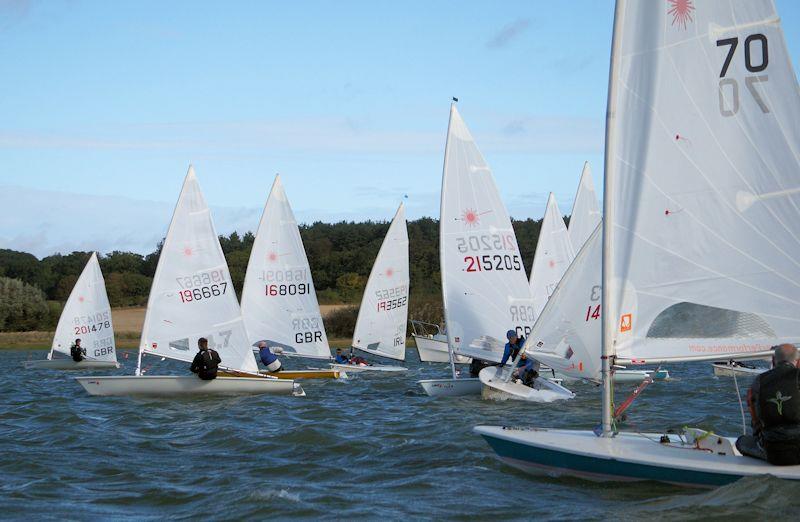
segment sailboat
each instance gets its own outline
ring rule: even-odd
[[[264,340],[273,352],[310,358],[330,360],[331,354],[313,282],[310,268],[297,224],[279,175],[276,175],[262,215],[248,263],[241,299],[242,316],[250,345],[255,346]],[[286,370],[268,374],[280,378],[339,378],[339,370],[318,369],[314,370]]]
[[[408,307],[410,277],[409,272],[409,245],[404,205],[401,203],[391,223],[377,256],[365,288],[353,336],[352,347],[373,355],[401,361],[405,360]],[[384,372],[405,372],[408,368],[392,365],[360,365],[331,363],[331,367],[350,372],[379,371]]]
[[[432,324],[417,320],[409,320],[412,327],[412,336],[418,351],[419,358],[421,362],[449,362],[450,358],[446,328],[443,332],[439,325]],[[454,362],[457,364],[470,364],[471,358],[459,355],[454,355]]]
[[[800,481],[800,466],[776,466],[739,454],[733,439],[697,429],[684,429],[682,434],[618,432],[613,415],[613,364],[742,359],[769,356],[771,345],[800,341],[800,234],[797,142],[800,138],[800,97],[774,4],[768,0],[729,0],[724,2],[684,3],[618,1],[615,13],[606,129],[604,217],[600,246],[602,253],[602,348],[600,365],[603,388],[601,422],[595,431],[479,426],[475,428],[504,462],[528,471],[605,480],[654,480],[694,486],[715,487],[749,476],[769,475]]]
[[[524,335],[528,334],[535,318],[531,295],[513,227],[488,166],[479,151],[454,102],[451,106],[443,168],[440,216],[440,260],[445,321],[447,325],[448,345],[451,353],[494,362],[501,362],[505,343],[504,333],[512,328]],[[449,396],[479,394],[482,386],[479,378],[459,378],[451,356],[451,378],[418,381],[426,393],[433,396]]]
[[[593,181],[590,165],[588,161],[584,163],[569,222],[568,233],[573,249],[577,252],[586,242],[601,220],[601,214]]]
[[[282,380],[260,375],[248,339],[226,261],[207,206],[194,171],[190,165],[159,258],[148,301],[135,375],[75,378],[90,395],[152,395],[169,396],[195,394],[263,394],[304,395],[302,388],[291,380]],[[142,365],[143,356],[167,358],[188,363],[195,357],[198,340],[201,336],[207,338],[208,346],[218,352],[222,361],[219,370],[238,373],[236,377],[219,377],[205,382],[194,375],[146,375]]]
[[[102,273],[96,253],[93,252],[66,301],[59,320],[47,359],[25,362],[26,368],[69,370],[118,368],[111,311]],[[82,347],[85,351],[85,359],[76,363],[70,356],[70,348],[75,339],[80,339]],[[56,353],[63,357],[53,358]]]

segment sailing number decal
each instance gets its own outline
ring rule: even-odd
[[[110,335],[111,323],[110,311],[104,311],[95,313],[90,315],[76,316],[73,319],[73,329],[75,336],[81,336],[104,331]],[[96,358],[114,353],[113,342],[113,334],[102,338],[92,340],[92,345],[88,347],[91,352],[91,356]]]
[[[600,300],[602,287],[599,285],[594,285],[591,290],[590,299],[591,303],[588,305],[585,318],[585,322],[589,322],[591,320],[596,320],[600,318],[601,310],[601,304],[594,304]]]
[[[520,256],[516,252],[516,246],[512,234],[480,234],[478,235],[469,235],[456,237],[456,245],[459,252],[471,254],[464,257],[464,264],[463,271],[468,272],[499,271],[523,270]]]
[[[408,289],[407,285],[401,285],[396,287],[382,290],[376,290],[375,293],[377,300],[376,308],[378,312],[384,311],[388,311],[403,307],[407,304],[408,298]]]
[[[296,318],[292,320],[292,325],[295,332],[295,341],[297,344],[322,342],[322,322],[320,317],[316,316],[312,316],[310,317]]]
[[[260,277],[265,283],[265,295],[269,297],[281,296],[307,295],[313,293],[313,288],[309,280],[307,270],[303,269],[288,269],[286,270],[263,270]]]
[[[721,67],[718,93],[719,99],[719,110],[722,116],[729,117],[736,115],[740,106],[739,83],[737,79],[727,76],[729,68],[736,55],[740,40],[738,37],[716,40],[717,47],[727,47],[727,53]],[[769,62],[768,40],[764,34],[756,33],[746,37],[742,45],[744,58],[744,64],[749,73],[760,73],[766,70]],[[770,111],[759,91],[756,84],[768,82],[768,74],[752,74],[744,77],[744,83],[746,88],[763,113],[769,113]]]
[[[187,303],[205,300],[225,294],[229,285],[225,272],[221,269],[207,272],[203,272],[190,276],[177,277],[176,280],[181,289],[178,293],[182,303]]]

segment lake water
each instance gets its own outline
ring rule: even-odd
[[[346,381],[305,381],[306,398],[256,396],[235,398],[155,399],[89,397],[67,372],[22,369],[27,358],[45,358],[45,351],[1,351],[0,380],[0,518],[91,519],[129,517],[145,519],[212,517],[218,519],[298,518],[469,519],[676,519],[795,518],[800,508],[800,486],[771,478],[748,479],[714,491],[698,491],[652,483],[624,484],[532,477],[500,463],[472,427],[478,424],[532,425],[590,429],[599,419],[599,389],[582,383],[569,387],[579,395],[575,400],[550,404],[484,401],[479,398],[435,399],[423,394],[416,380],[447,376],[447,366],[419,364],[415,351],[409,350],[406,375],[360,375]],[[715,379],[709,364],[671,366],[673,381],[653,384],[632,406],[625,429],[656,431],[687,424],[712,427],[719,433],[734,435],[741,431],[741,417],[732,378]],[[179,372],[187,366],[168,361],[159,363],[150,373]],[[136,355],[129,353],[118,373],[132,373]],[[629,388],[617,387],[617,395],[627,394]]]

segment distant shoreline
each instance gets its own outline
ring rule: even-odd
[[[8,332],[0,333],[0,351],[7,350],[36,350],[49,351],[54,332],[48,332],[34,331],[32,332]],[[129,333],[123,333],[122,336],[118,335],[114,336],[117,350],[134,350],[138,349],[139,343],[139,335],[135,333],[135,338],[131,337]],[[329,343],[332,348],[349,348],[352,340],[345,338],[337,338],[335,339],[329,339]],[[406,345],[409,347],[414,347],[413,339],[409,338]]]

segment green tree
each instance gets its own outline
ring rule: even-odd
[[[0,331],[28,331],[42,328],[46,325],[49,310],[46,302],[44,293],[39,289],[20,280],[0,276]]]

